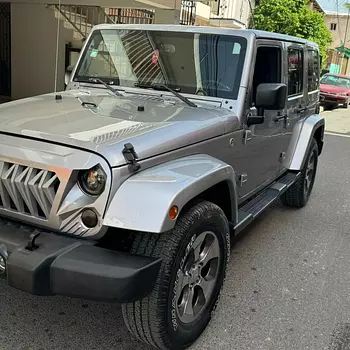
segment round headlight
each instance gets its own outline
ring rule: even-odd
[[[79,181],[80,186],[83,191],[89,195],[96,196],[100,195],[103,191],[105,187],[106,181],[106,176],[104,172],[100,166],[95,166],[95,167],[86,171],[84,171],[80,174]]]

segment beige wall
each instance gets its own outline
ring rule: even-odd
[[[46,8],[44,4],[11,3],[11,5],[11,64],[12,86],[12,99],[17,99],[37,95],[54,91],[55,74],[56,54],[57,20],[52,9]],[[64,90],[65,52],[65,45],[71,42],[74,47],[82,47],[82,41],[73,41],[73,31],[64,27],[64,22],[60,21],[60,33],[58,63],[58,78],[57,91]],[[178,23],[180,14],[178,10],[173,10],[155,9],[155,23]]]
[[[13,4],[11,6],[11,37],[12,41],[11,45],[12,93],[12,99],[16,99],[45,93],[54,91],[56,48],[57,20],[55,18],[53,10],[45,8],[43,4]],[[63,23],[61,21],[59,48],[58,90],[62,90],[64,87],[65,44],[73,40],[73,32],[63,27]]]
[[[155,12],[154,23],[159,24],[179,24],[180,16],[180,10],[169,10],[159,9],[155,9]]]
[[[219,15],[211,14],[211,23],[215,25],[222,26],[237,27],[235,28],[247,27],[249,19],[251,15],[251,9],[248,1],[240,0],[222,0],[221,3],[222,7],[219,12]],[[249,0],[253,9],[255,6],[255,0]]]
[[[339,47],[344,40],[344,37],[346,29],[347,15],[340,14],[339,17],[339,22],[337,16],[338,15],[333,15],[327,14],[326,17],[325,22],[332,35],[333,41],[331,47],[334,48]],[[346,42],[345,46],[350,47],[350,18],[349,21]],[[336,24],[336,30],[331,30],[331,23]]]
[[[144,9],[145,8],[152,8],[175,9],[180,9],[181,4],[181,0],[117,0],[62,0],[62,4],[69,5],[90,5],[104,7],[134,8]],[[20,3],[37,4],[58,4],[58,0],[0,0],[0,2]]]

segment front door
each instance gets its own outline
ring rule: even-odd
[[[281,134],[279,123],[275,120],[279,113],[282,115],[283,111],[264,110],[265,119],[263,124],[246,127],[244,132],[245,137],[241,155],[235,161],[235,170],[238,174],[238,192],[241,199],[262,187],[276,178],[278,172],[282,143],[283,134]],[[283,74],[282,55],[283,50],[282,43],[270,40],[258,40],[255,67],[254,72],[252,72],[249,101],[248,112],[254,115],[260,113],[254,106],[256,95],[257,86],[262,83],[281,83]]]

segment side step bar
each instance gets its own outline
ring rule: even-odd
[[[238,222],[234,229],[235,236],[236,235],[249,225],[253,220],[257,217],[266,209],[274,203],[300,176],[300,172],[298,173],[288,173],[281,178],[276,182],[272,184],[239,209],[238,214]]]

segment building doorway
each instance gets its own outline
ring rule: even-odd
[[[11,3],[0,3],[0,65],[0,103],[5,102],[11,99]]]

